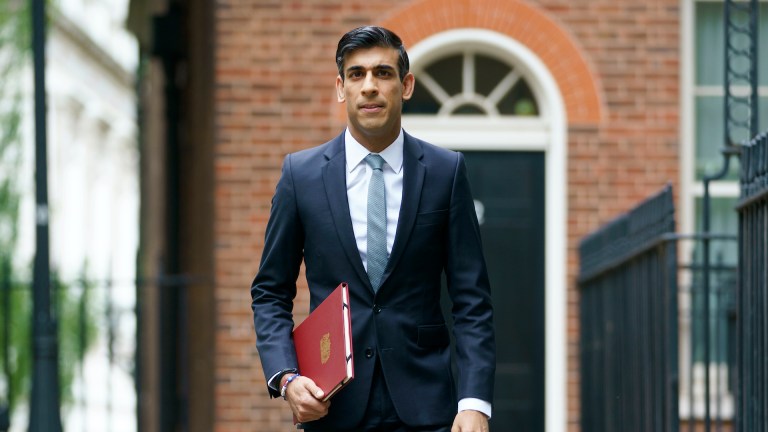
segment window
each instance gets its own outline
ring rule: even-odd
[[[703,282],[700,267],[703,256],[701,242],[692,242],[681,248],[682,259],[693,266],[681,285],[681,387],[680,413],[683,418],[702,418],[705,410],[704,388],[705,354],[704,332],[707,325],[710,335],[709,355],[710,387],[710,412],[713,418],[731,419],[733,415],[734,313],[737,255],[737,241],[717,239],[711,241],[710,260],[712,268],[710,275],[709,322],[704,321],[705,299],[701,289]],[[725,42],[724,5],[722,1],[694,0],[684,3],[684,32],[688,30],[683,76],[684,98],[682,174],[682,229],[686,232],[701,232],[703,213],[703,177],[718,173],[724,164],[721,150],[725,144],[724,76]],[[738,218],[734,207],[739,195],[739,158],[732,158],[725,179],[710,184],[711,207],[710,216],[712,233],[736,236],[738,232]],[[759,55],[758,96],[759,130],[768,129],[768,58]],[[768,34],[768,3],[761,1],[758,35]],[[750,139],[746,130],[738,130],[731,136],[738,141]],[[749,88],[736,86],[730,88],[734,95],[746,95]]]
[[[694,85],[695,127],[695,180],[699,181],[705,176],[718,172],[722,165],[722,158],[720,151],[724,144],[724,39],[723,3],[719,1],[695,1],[694,33],[695,56]],[[759,94],[759,130],[768,129],[768,67],[766,56],[759,56],[758,76]],[[768,35],[768,5],[761,7],[758,34]],[[731,166],[727,180],[734,181],[738,178],[738,162]],[[736,94],[745,94],[749,89],[736,87],[732,91]],[[747,140],[752,137],[742,134],[737,136],[737,140]]]
[[[406,130],[432,143],[458,150],[510,150],[547,151],[562,133],[556,120],[561,119],[559,109],[560,100],[554,101],[548,97],[550,90],[541,78],[542,67],[535,55],[518,42],[497,33],[479,29],[460,29],[437,34],[411,49],[411,70],[416,78],[414,96],[403,105],[403,125]]]
[[[404,114],[426,114],[442,116],[468,115],[485,116],[539,116],[539,109],[532,91],[526,81],[515,67],[498,59],[470,49],[462,53],[450,54],[436,60],[420,70],[414,71],[417,76],[414,97],[406,103],[403,110]]]

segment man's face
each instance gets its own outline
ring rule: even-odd
[[[414,86],[414,76],[409,73],[401,83],[398,73],[398,51],[392,48],[375,47],[364,49],[359,49],[347,55],[343,67],[344,78],[338,76],[336,82],[338,102],[346,102],[349,132],[363,145],[377,147],[389,145],[399,135],[401,113],[403,100],[410,100]]]

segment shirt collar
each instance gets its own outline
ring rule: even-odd
[[[350,129],[346,129],[344,142],[345,148],[347,170],[350,172],[360,164],[364,159],[371,152],[354,139],[349,130]],[[379,153],[379,154],[394,171],[396,173],[400,173],[403,163],[404,135],[401,128],[399,134],[395,141]]]

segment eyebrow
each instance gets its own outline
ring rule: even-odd
[[[387,64],[380,64],[375,66],[371,69],[376,70],[390,70],[394,71],[396,70],[394,66]],[[346,73],[349,73],[354,71],[358,71],[365,70],[366,68],[360,65],[353,65],[355,66],[351,66],[346,69]]]

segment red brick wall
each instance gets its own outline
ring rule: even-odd
[[[436,30],[471,25],[504,31],[522,41],[525,35],[538,35],[524,42],[549,65],[565,97],[568,114],[568,410],[569,430],[578,430],[578,297],[574,283],[579,262],[575,250],[582,236],[670,181],[677,185],[678,173],[679,97],[679,2],[671,0],[640,2],[632,0],[573,1],[453,0],[390,1],[386,2],[300,0],[219,0],[216,7],[216,50],[215,245],[217,331],[216,338],[216,431],[290,430],[290,414],[282,401],[268,400],[255,346],[248,287],[258,265],[271,198],[284,154],[324,142],[339,132],[342,126],[333,88],[336,73],[334,55],[336,42],[343,32],[358,25],[385,23],[397,31],[402,28],[406,46],[427,35],[408,34],[407,27],[418,9],[430,11]],[[296,305],[299,312],[307,309],[307,298],[302,292]],[[520,28],[519,11],[531,14],[526,27]]]

